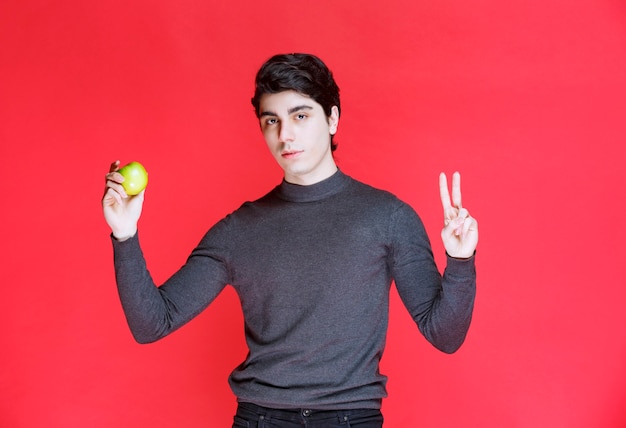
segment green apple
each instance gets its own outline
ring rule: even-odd
[[[131,196],[136,195],[146,188],[148,181],[148,174],[147,172],[141,163],[134,161],[122,167],[118,171],[124,178],[122,185],[126,193]]]

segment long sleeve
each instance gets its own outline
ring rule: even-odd
[[[474,257],[466,260],[460,260],[448,257],[447,265],[442,278],[435,264],[429,241],[421,221],[410,207],[405,206],[397,211],[392,226],[394,240],[393,249],[393,274],[400,297],[421,332],[431,344],[443,352],[452,353],[459,349],[464,341],[471,322],[476,290],[476,274]]]
[[[195,249],[183,267],[161,286],[157,287],[148,271],[145,259],[137,236],[120,243],[113,238],[114,262],[117,286],[123,309],[130,329],[136,341],[140,343],[148,343],[153,342],[167,335],[191,320],[210,304],[228,282],[227,270],[219,256],[219,251],[201,246]]]

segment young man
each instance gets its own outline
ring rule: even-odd
[[[144,196],[127,197],[122,187],[117,162],[110,166],[103,203],[104,215],[112,230],[116,278],[123,307],[133,335],[140,344],[158,340],[188,322],[208,306],[227,284],[233,286],[241,299],[249,355],[231,374],[229,381],[239,403],[233,426],[294,427],[300,426],[373,428],[382,426],[381,401],[386,395],[386,377],[378,372],[387,330],[390,283],[395,281],[399,294],[423,335],[440,350],[451,354],[461,346],[470,324],[475,293],[474,254],[478,239],[477,223],[461,205],[460,175],[453,175],[451,202],[445,175],[440,175],[440,190],[444,211],[444,227],[441,234],[449,259],[442,279],[436,266],[424,227],[413,209],[389,193],[358,182],[337,169],[332,152],[340,115],[339,90],[330,71],[318,58],[303,53],[271,57],[258,72],[253,103],[268,148],[284,172],[284,180],[261,199],[246,203],[212,227],[192,252],[185,265],[160,287],[156,287],[147,271],[136,231]]]

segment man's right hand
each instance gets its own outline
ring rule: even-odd
[[[142,209],[145,190],[134,196],[128,196],[125,191],[121,183],[124,181],[124,177],[118,172],[120,164],[119,160],[111,164],[109,171],[105,176],[106,182],[104,194],[102,201],[103,211],[105,219],[112,231],[113,236],[117,239],[121,241],[125,240],[135,235],[137,231],[137,225]]]

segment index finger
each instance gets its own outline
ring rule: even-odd
[[[452,207],[448,187],[446,174],[442,172],[439,177],[439,183],[440,195],[443,208],[445,213],[447,209]]]
[[[113,182],[118,184],[124,181],[124,177],[118,172],[120,168],[119,169],[120,161],[118,160],[110,164],[109,172],[105,175],[105,182],[109,183],[109,181]]]
[[[121,161],[117,160],[111,164],[110,167],[109,172],[114,172],[118,170],[119,168],[120,162]]]

